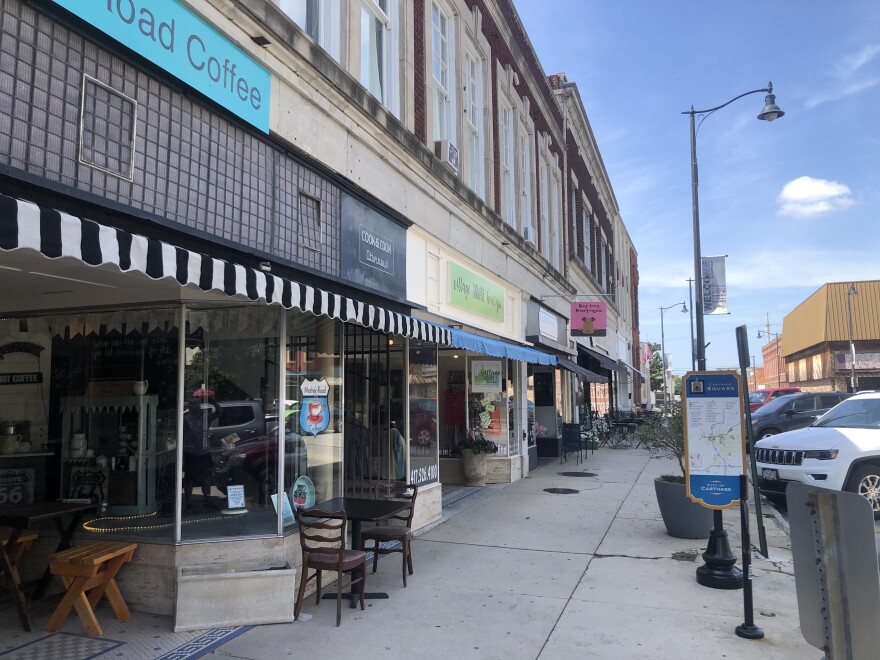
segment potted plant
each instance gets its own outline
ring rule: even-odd
[[[682,410],[680,404],[674,404],[669,410],[661,414],[655,414],[648,417],[640,424],[635,433],[636,439],[655,457],[673,457],[677,461],[680,473],[663,475],[655,479],[655,491],[663,520],[669,534],[677,538],[700,539],[708,538],[713,523],[713,514],[711,510],[689,499],[686,493],[684,455],[685,449]]]
[[[466,437],[459,447],[462,459],[462,470],[468,486],[485,486],[487,471],[487,458],[489,454],[494,454],[498,452],[498,445],[490,440],[486,439],[480,428],[475,427],[468,430]]]

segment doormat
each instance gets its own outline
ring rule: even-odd
[[[125,644],[126,642],[61,632],[48,635],[40,639],[0,653],[0,657],[10,660],[87,660],[108,652]]]

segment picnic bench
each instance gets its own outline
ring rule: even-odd
[[[124,542],[95,542],[81,545],[55,554],[50,557],[49,566],[52,574],[60,576],[66,589],[65,595],[47,623],[45,629],[53,632],[58,630],[74,607],[85,630],[90,635],[103,635],[103,631],[96,617],[93,609],[105,594],[118,620],[125,621],[132,618],[115,580],[116,575],[123,564],[131,560],[137,544]]]

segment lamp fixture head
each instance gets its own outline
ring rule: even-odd
[[[852,283],[848,293],[849,296],[857,295],[859,291],[857,291],[854,283]]]
[[[757,115],[758,120],[772,121],[785,115],[785,113],[780,109],[776,103],[776,96],[772,93],[773,89],[772,82],[768,83],[768,93],[765,99],[765,105],[762,112]]]
[[[684,313],[688,313],[688,309],[685,303],[683,301],[681,312]]]

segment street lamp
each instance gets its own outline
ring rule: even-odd
[[[696,372],[696,355],[694,337],[694,316],[693,293],[693,285],[694,281],[692,278],[688,278],[689,290],[690,320],[689,326],[690,330],[690,341],[691,347],[690,347],[692,370]]]
[[[680,302],[666,307],[660,307],[661,317],[661,357],[663,372],[662,376],[663,380],[662,384],[663,388],[664,409],[668,410],[669,406],[667,383],[667,367],[665,347],[664,316],[664,311],[670,309],[680,306],[682,307],[682,313],[688,313],[688,308],[684,302]]]
[[[779,358],[780,356],[779,333],[773,333],[768,330],[764,331],[759,330],[757,336],[758,340],[765,337],[769,340],[772,335],[775,341],[777,381],[777,387],[781,387],[781,374]]]
[[[855,366],[856,356],[853,335],[851,303],[852,297],[858,294],[854,283],[852,283],[847,295],[847,311],[849,334],[849,338],[851,357],[851,373],[850,378],[851,392],[857,392],[857,385],[855,371]]]
[[[705,338],[703,318],[703,282],[701,272],[701,255],[698,194],[698,171],[696,151],[696,133],[695,116],[701,115],[701,124],[708,116],[747,95],[766,92],[764,109],[757,115],[758,120],[773,121],[785,114],[776,104],[771,81],[768,87],[747,92],[735,97],[723,104],[710,109],[697,111],[693,108],[682,113],[690,116],[690,136],[694,255],[694,276],[696,288],[695,314],[696,324],[696,356],[698,371],[706,370],[705,349]],[[705,564],[697,569],[697,582],[702,585],[717,588],[741,588],[743,584],[742,572],[735,568],[736,558],[730,549],[726,533],[723,529],[723,518],[721,510],[714,510],[713,515],[713,526],[704,556]]]
[[[701,271],[701,256],[698,195],[698,171],[696,151],[696,131],[695,116],[701,115],[700,125],[710,115],[743,97],[753,94],[766,92],[765,105],[761,113],[757,115],[758,120],[772,121],[783,116],[784,112],[776,105],[772,82],[767,87],[747,92],[735,97],[724,104],[705,110],[694,110],[693,105],[689,111],[682,112],[690,117],[691,176],[692,184],[693,237],[694,243],[694,273],[696,301],[695,305],[696,331],[696,357],[698,371],[706,370],[704,325],[703,318],[703,281]]]

